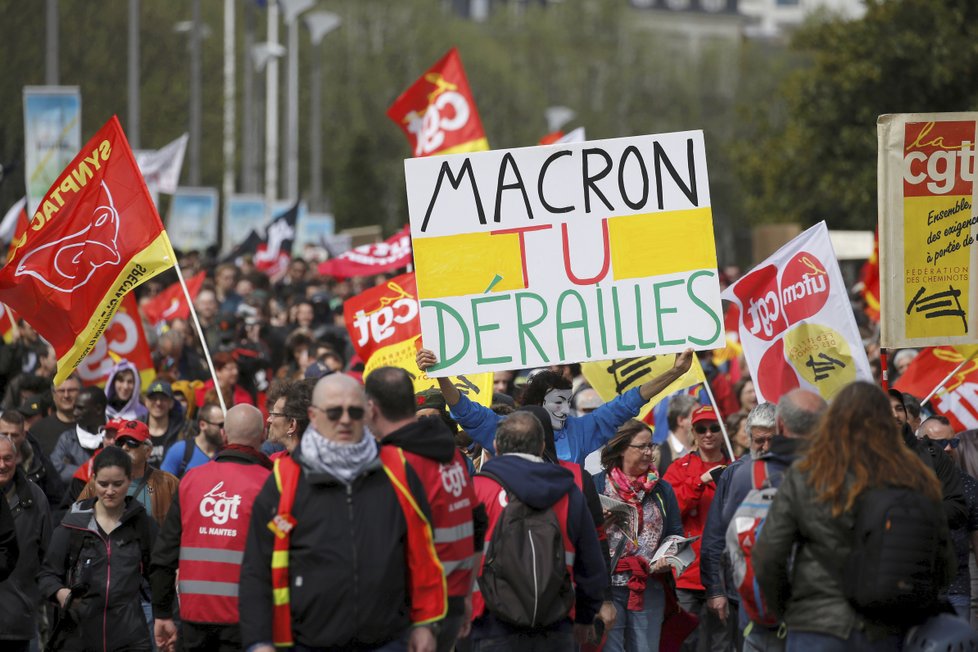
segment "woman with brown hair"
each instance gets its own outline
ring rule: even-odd
[[[928,578],[936,587],[947,586],[954,574],[955,560],[941,504],[941,488],[933,471],[904,443],[887,397],[876,385],[857,381],[839,391],[812,437],[806,456],[794,464],[785,474],[753,551],[753,568],[768,608],[787,625],[787,650],[899,650],[905,630],[913,624],[908,618],[925,619],[933,613],[933,597],[917,595],[918,607],[901,622],[872,617],[852,606],[845,587],[854,571],[848,564],[850,555],[863,553],[853,534],[860,508],[865,508],[885,489],[905,489],[912,498],[922,496],[934,525],[902,543],[901,555],[913,555],[915,550],[930,560]]]
[[[635,506],[638,510],[637,539],[632,541],[623,523],[615,521],[606,526],[610,550],[615,551],[622,546],[622,553],[612,573],[612,596],[618,615],[604,647],[605,652],[656,652],[659,648],[660,633],[665,611],[666,582],[671,581],[670,566],[663,560],[652,564],[651,560],[663,540],[670,535],[683,536],[679,507],[670,484],[658,478],[653,461],[654,446],[649,426],[632,418],[618,428],[615,435],[601,451],[601,463],[606,473],[604,495]],[[672,584],[667,587],[674,592]]]

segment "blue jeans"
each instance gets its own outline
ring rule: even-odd
[[[852,650],[857,650],[867,652],[886,652],[897,651],[902,648],[903,638],[897,634],[880,640],[870,641],[861,630],[852,629],[848,639],[842,639],[828,634],[811,632],[788,632],[786,652],[848,652]]]
[[[608,633],[606,642],[603,648],[604,652],[658,652],[665,605],[665,595],[661,583],[653,578],[649,578],[644,595],[643,611],[627,611],[629,591],[627,587],[612,587],[612,598],[617,611],[617,617],[614,625]]]
[[[518,633],[480,639],[473,642],[473,652],[564,652],[575,649],[575,645],[572,633],[568,631],[532,632]]]

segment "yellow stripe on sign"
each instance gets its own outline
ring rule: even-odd
[[[485,293],[497,275],[503,277],[493,287],[493,291],[501,291],[525,289],[518,233],[493,235],[487,232],[414,239],[413,243],[418,287],[424,289],[425,298],[435,298]]]
[[[619,280],[656,276],[703,269],[716,269],[717,265],[711,207],[694,209],[613,217],[609,218],[608,224],[614,279]]]

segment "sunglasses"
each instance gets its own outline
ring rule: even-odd
[[[142,443],[130,438],[124,438],[115,442],[117,446],[129,449],[138,449],[142,444]]]
[[[694,430],[697,434],[702,435],[707,433],[707,431],[716,434],[721,432],[721,428],[718,423],[714,423],[708,427],[704,426],[694,426]]]
[[[324,413],[327,418],[331,421],[339,421],[345,411],[352,421],[359,421],[365,416],[365,410],[363,407],[355,406],[350,406],[345,408],[341,406],[326,408],[321,408],[317,406],[310,406]]]
[[[952,449],[957,449],[960,444],[960,437],[953,437],[945,441],[945,447],[948,447]]]

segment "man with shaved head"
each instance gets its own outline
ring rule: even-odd
[[[276,459],[273,476],[267,480],[255,502],[241,576],[241,617],[242,647],[255,652],[274,652],[275,648],[291,646],[298,650],[333,649],[434,652],[436,630],[447,609],[447,594],[443,572],[434,548],[425,488],[397,447],[379,447],[375,438],[364,433],[367,400],[362,386],[349,375],[333,374],[322,378],[314,388],[309,411],[310,423],[291,456]]]
[[[264,421],[262,413],[255,407],[243,404],[232,407],[225,416],[223,430],[226,444],[211,461],[188,471],[180,482],[178,495],[171,507],[155,544],[151,564],[151,582],[153,595],[154,631],[157,647],[166,652],[176,650],[177,630],[173,619],[175,592],[174,588],[178,569],[183,650],[242,650],[239,624],[238,591],[241,564],[254,501],[273,468],[271,461],[259,450],[264,438]]]
[[[806,440],[814,431],[827,407],[825,400],[814,392],[803,389],[794,389],[781,396],[776,407],[770,403],[762,403],[754,407],[748,415],[748,432],[752,438],[752,451],[755,449],[753,438],[758,437],[757,455],[728,467],[721,476],[704,531],[701,552],[701,575],[705,589],[706,605],[711,615],[726,624],[729,639],[740,649],[738,637],[748,624],[746,610],[737,610],[736,587],[727,585],[732,579],[723,577],[723,557],[727,530],[737,509],[754,486],[752,477],[763,471],[770,480],[771,486],[778,487],[784,472],[800,455]],[[743,644],[743,650],[784,650],[784,641],[776,631],[754,622]]]

